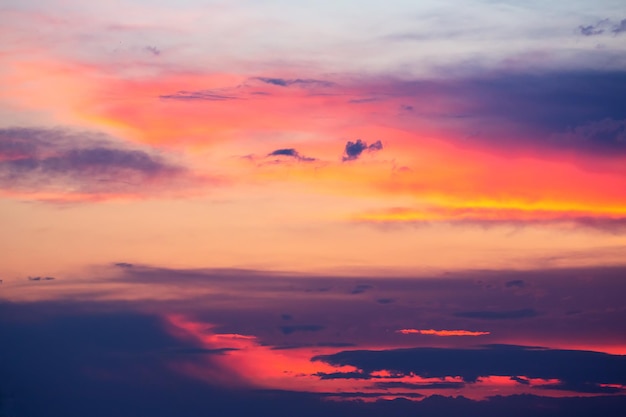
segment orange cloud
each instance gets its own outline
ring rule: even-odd
[[[443,337],[452,336],[476,336],[489,335],[491,332],[478,331],[456,330],[441,330],[427,329],[423,330],[417,329],[402,329],[395,332],[405,334],[421,334],[426,335],[445,336]]]

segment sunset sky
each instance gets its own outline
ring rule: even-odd
[[[460,409],[483,415],[536,415],[546,408],[570,417],[594,408],[609,417],[626,408],[626,87],[626,10],[622,0],[552,2],[469,0],[429,1],[153,1],[3,0],[0,13],[0,416],[72,416],[269,415],[392,415],[452,413]]]

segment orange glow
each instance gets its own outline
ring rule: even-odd
[[[489,335],[490,332],[477,331],[457,330],[440,330],[428,329],[424,330],[414,329],[403,329],[395,331],[398,333],[405,334],[407,335],[410,334],[436,335],[434,336],[474,336]]]

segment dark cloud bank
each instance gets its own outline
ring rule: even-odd
[[[212,288],[208,295],[176,301],[88,301],[72,301],[19,303],[0,301],[0,415],[37,417],[184,416],[419,416],[534,416],[569,417],[584,416],[623,417],[626,395],[613,385],[626,384],[626,356],[587,351],[495,344],[488,337],[436,347],[422,346],[434,340],[425,335],[405,336],[392,331],[411,324],[447,328],[469,328],[503,334],[507,331],[537,340],[550,333],[564,332],[569,341],[575,335],[591,340],[597,328],[606,327],[613,337],[623,337],[623,268],[506,272],[480,271],[435,278],[336,279],[325,277],[299,277],[244,270],[173,270],[120,262],[110,266],[118,275],[111,279],[117,286],[125,282],[150,286],[172,285],[176,288]],[[217,360],[235,349],[234,345],[208,349],[194,340],[174,336],[161,316],[174,312],[219,325],[218,332],[256,336],[261,344],[281,351],[305,346],[333,348],[334,354],[310,356],[316,362],[355,366],[355,372],[318,373],[320,380],[346,379],[372,382],[367,392],[311,393],[272,390],[228,389],[178,373],[176,364],[200,362],[222,373]],[[528,377],[559,380],[534,390],[536,395],[494,396],[478,402],[458,396],[457,391],[490,374],[508,377],[524,388],[529,385]],[[459,376],[462,382],[437,381],[415,384],[372,375],[377,370],[389,370],[393,376],[414,375],[435,378]],[[409,349],[389,348],[374,351],[357,347],[372,342],[423,344]],[[404,397],[422,401],[380,399],[380,392],[405,391]],[[565,399],[544,396],[556,392],[571,395]],[[450,390],[450,396],[432,395],[433,390]],[[575,305],[580,312],[574,316],[567,313]],[[377,300],[393,298],[394,303],[381,303]],[[342,402],[328,401],[329,397],[343,398]],[[311,288],[326,288],[322,291],[307,292]],[[33,292],[46,286],[32,285]],[[58,279],[55,284],[62,285],[68,280]],[[368,396],[373,402],[359,401]]]

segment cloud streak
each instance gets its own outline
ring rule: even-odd
[[[479,331],[457,330],[449,330],[421,329],[400,329],[395,332],[406,335],[414,334],[429,335],[439,336],[443,337],[458,336],[479,336],[488,335],[491,333],[487,331]]]

